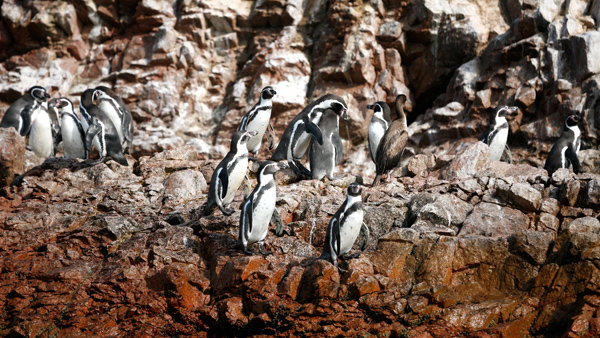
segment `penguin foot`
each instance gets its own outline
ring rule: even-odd
[[[248,248],[243,248],[242,251],[244,254],[249,255],[255,255],[256,253],[252,251],[247,249]]]
[[[234,210],[233,209],[229,209],[224,207],[219,207],[219,208],[221,211],[225,216],[229,216],[233,214],[234,212]]]
[[[349,270],[343,269],[342,268],[338,266],[337,268],[340,275],[340,276],[344,274],[344,273],[348,271]]]
[[[265,251],[263,244],[259,243],[259,251],[262,255],[266,256],[269,255],[273,255],[273,252],[269,252]]]

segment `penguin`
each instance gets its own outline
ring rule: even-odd
[[[56,106],[56,98],[52,98],[46,102],[47,106],[47,111],[51,121],[51,125],[53,141],[53,154],[55,155],[58,151],[59,144],[62,142],[61,126],[59,121],[59,117],[58,109]]]
[[[374,163],[376,162],[377,149],[381,139],[389,127],[391,123],[391,113],[390,108],[385,102],[379,101],[372,105],[368,105],[367,108],[374,111],[369,128],[368,140],[368,144],[370,155]]]
[[[395,108],[397,117],[392,123],[381,139],[376,154],[376,176],[371,186],[375,186],[379,183],[381,176],[390,170],[395,169],[399,164],[408,139],[407,124],[403,106],[407,98],[404,94],[401,94],[396,97],[396,106]]]
[[[117,95],[113,90],[105,86],[99,86],[95,88],[93,100],[94,101],[98,100],[98,106],[103,110],[113,123],[116,129],[120,139],[124,153],[131,154],[133,143],[133,131],[134,129],[132,116],[128,107],[122,98]]]
[[[238,131],[254,130],[258,131],[258,134],[250,139],[247,144],[248,149],[252,156],[256,156],[259,152],[263,135],[267,136],[269,150],[272,150],[274,146],[273,138],[266,134],[267,127],[273,129],[270,122],[272,107],[272,99],[277,93],[271,86],[267,86],[262,89],[259,102],[256,103],[252,108],[242,119]]]
[[[54,106],[60,109],[61,121],[61,130],[64,158],[75,158],[86,159],[88,155],[84,142],[85,142],[85,132],[80,120],[75,114],[72,102],[67,98],[64,97],[56,99]]]
[[[31,127],[29,134],[28,145],[35,155],[42,158],[46,158],[54,156],[54,142],[51,118],[46,109],[39,109]]]
[[[580,169],[580,163],[578,157],[578,153],[581,143],[581,133],[578,124],[580,117],[579,115],[569,115],[565,121],[563,131],[561,136],[554,144],[549,153],[545,163],[544,169],[547,170],[549,177],[557,170],[561,168],[568,168],[572,164],[574,173],[579,173]]]
[[[110,157],[121,165],[128,166],[128,163],[123,153],[122,145],[116,128],[105,112],[93,103],[93,97],[99,94],[94,94],[96,90],[92,89],[86,89],[81,97],[81,106],[85,107],[81,111],[90,116],[91,120],[87,130],[86,129],[85,147],[88,152],[92,149],[92,142],[98,150],[102,158]]]
[[[515,106],[498,106],[490,116],[490,122],[488,127],[480,139],[480,141],[488,145],[490,153],[490,160],[499,162],[505,150],[509,131],[509,126],[506,117],[511,113],[519,109]]]
[[[348,120],[347,112],[348,108],[345,102],[341,97],[331,94],[326,94],[307,106],[297,115],[294,118],[286,128],[277,147],[272,156],[271,160],[277,161],[285,159],[297,175],[304,178],[311,177],[310,171],[300,163],[300,159],[304,156],[310,144],[310,139],[311,135],[322,145],[323,139],[322,133],[317,125],[319,122],[323,113],[327,109],[331,109],[345,120]]]
[[[330,221],[327,228],[325,241],[322,254],[318,259],[328,259],[337,268],[338,266],[337,259],[348,253],[351,249],[362,230],[363,226],[366,227],[363,222],[364,213],[362,207],[361,188],[358,184],[354,183],[347,188],[347,197],[345,201],[336,212]]]
[[[0,123],[0,128],[8,128],[13,127],[20,135],[25,137],[30,131],[32,123],[35,119],[37,114],[43,107],[42,103],[49,99],[50,97],[45,88],[38,86],[33,86],[22,96],[13,103],[6,112]]]
[[[343,155],[343,145],[339,133],[339,116],[330,109],[326,109],[318,124],[323,136],[323,142],[321,145],[313,139],[311,141],[309,154],[311,175],[312,179],[320,180],[326,177],[330,180],[340,179],[343,176],[334,176],[335,166],[341,162]]]
[[[238,131],[234,133],[231,142],[230,150],[225,157],[214,170],[210,183],[207,201],[204,205],[202,215],[207,216],[211,214],[217,207],[227,216],[231,215],[234,211],[227,208],[233,199],[245,176],[248,166],[248,152],[247,143],[251,137],[256,136],[259,132],[254,131]]]
[[[236,247],[241,249],[246,254],[251,255],[255,253],[246,248],[253,243],[258,243],[260,253],[264,255],[273,254],[264,250],[263,242],[267,235],[270,222],[275,211],[276,195],[276,184],[274,178],[274,174],[279,170],[289,168],[285,164],[272,161],[265,161],[260,165],[257,176],[257,185],[242,205],[242,210],[240,216],[239,235]]]

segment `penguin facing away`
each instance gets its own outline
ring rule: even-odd
[[[75,158],[86,159],[88,156],[85,146],[85,132],[80,120],[75,114],[72,102],[67,97],[57,98],[54,104],[56,108],[60,109],[61,121],[61,132],[63,144],[63,152],[65,158]]]
[[[330,109],[326,109],[318,125],[322,132],[324,142],[320,144],[314,140],[311,140],[309,156],[310,162],[311,178],[320,180],[326,177],[330,180],[334,180],[341,177],[334,176],[335,166],[342,161],[343,153],[343,145],[339,133],[339,116]]]
[[[396,106],[395,108],[397,117],[391,124],[379,143],[376,155],[376,176],[371,186],[375,186],[381,181],[381,176],[390,170],[395,169],[400,163],[401,158],[408,139],[407,124],[403,106],[407,98],[404,94],[399,94],[396,99]]]
[[[331,219],[327,228],[326,237],[322,253],[319,259],[328,259],[334,266],[338,267],[337,260],[350,251],[359,235],[363,226],[365,226],[363,222],[364,213],[362,207],[361,187],[358,184],[354,183],[347,188],[347,198]]]
[[[229,216],[235,211],[227,208],[232,201],[237,191],[245,177],[248,166],[248,152],[247,143],[250,138],[257,135],[258,131],[238,131],[232,135],[230,150],[225,157],[214,170],[211,180],[208,193],[207,200],[203,207],[202,216],[208,216],[218,207],[224,215]]]
[[[286,128],[282,136],[279,144],[270,159],[276,161],[286,159],[289,165],[297,175],[304,178],[312,176],[310,172],[300,161],[306,152],[310,144],[310,140],[311,136],[315,138],[319,144],[323,144],[323,135],[318,125],[323,113],[326,109],[330,109],[347,121],[348,117],[347,112],[348,108],[345,102],[341,97],[331,94],[326,94],[307,106],[297,115],[294,118]]]
[[[505,150],[509,131],[509,126],[506,117],[511,113],[518,110],[518,107],[514,106],[498,106],[490,116],[489,126],[480,139],[484,143],[488,145],[490,153],[490,160],[499,162]]]
[[[269,150],[272,150],[274,146],[274,141],[272,136],[265,132],[269,126],[272,129],[270,122],[272,107],[272,98],[276,95],[276,91],[271,86],[267,86],[262,89],[260,96],[260,99],[242,119],[238,131],[257,130],[258,134],[250,139],[247,145],[249,151],[255,157],[258,153],[262,142],[263,135],[267,137]]]
[[[41,104],[51,97],[44,88],[40,86],[34,86],[12,104],[6,112],[0,123],[0,128],[8,128],[13,127],[21,136],[25,136],[29,133],[32,123],[35,119],[38,112],[43,108]]]
[[[113,90],[105,86],[99,86],[95,88],[93,100],[98,100],[98,106],[106,113],[113,123],[116,129],[120,139],[124,153],[131,154],[133,143],[133,131],[134,129],[132,116],[128,107],[122,98],[116,94]]]
[[[81,105],[85,108],[80,112],[84,112],[91,117],[91,123],[86,131],[85,146],[89,154],[92,148],[92,144],[97,147],[102,158],[110,157],[121,165],[128,166],[128,163],[123,153],[122,145],[116,128],[110,119],[103,110],[93,103],[95,89],[88,89],[81,95]]]
[[[548,171],[548,175],[551,176],[557,170],[561,168],[569,168],[572,164],[574,173],[579,173],[580,169],[580,163],[578,157],[578,153],[581,143],[581,133],[577,124],[580,120],[580,115],[569,115],[565,121],[563,131],[559,139],[554,144],[549,153],[545,163],[544,169]]]
[[[264,250],[263,242],[267,235],[270,222],[275,210],[276,196],[276,184],[274,178],[274,174],[279,170],[289,168],[285,164],[272,161],[264,161],[259,168],[257,176],[257,185],[243,204],[240,216],[239,235],[236,247],[240,249],[247,254],[255,254],[247,249],[248,245],[258,243],[260,253],[264,255],[273,254]]]
[[[379,143],[381,139],[389,127],[391,123],[391,111],[389,107],[384,101],[379,101],[372,105],[368,105],[367,108],[374,111],[369,128],[368,141],[368,146],[371,158],[375,164],[376,161],[376,156]]]
[[[28,144],[30,148],[35,154],[37,157],[46,158],[54,156],[54,139],[52,133],[52,126],[51,119],[46,109],[40,109],[30,129]]]

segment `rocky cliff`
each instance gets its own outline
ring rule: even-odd
[[[251,332],[272,336],[523,337],[600,336],[599,206],[600,192],[597,109],[600,72],[600,1],[552,1],[288,1],[77,1],[0,1],[0,114],[32,84],[44,85],[52,95],[76,98],[87,88],[103,84],[112,88],[128,102],[137,125],[130,166],[60,159],[36,160],[24,149],[24,141],[12,131],[0,131],[0,181],[13,184],[0,190],[0,335],[12,337],[167,336],[243,336]],[[333,182],[297,181],[290,171],[278,172],[278,208],[285,222],[283,237],[269,233],[265,246],[276,255],[247,257],[234,249],[239,213],[201,218],[194,212],[206,199],[207,180],[227,148],[232,131],[266,84],[276,88],[272,118],[278,135],[304,105],[327,92],[343,96],[350,108],[350,122],[341,126],[346,152],[341,168],[346,178]],[[391,103],[399,92],[409,95],[410,143],[402,166],[381,187],[363,189],[365,220],[372,235],[362,256],[343,263],[344,273],[319,259],[327,222],[343,201],[346,186],[358,178],[370,183],[373,169],[364,144],[370,114],[365,105],[381,100]],[[559,136],[565,116],[581,113],[583,172],[579,176],[562,169],[550,177],[541,167],[553,141]],[[508,118],[512,130],[508,140],[516,164],[490,163],[486,146],[473,140],[485,129],[491,108],[508,102],[521,108]]]

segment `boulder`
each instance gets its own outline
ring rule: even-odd
[[[4,129],[6,128],[0,128],[0,187],[8,186],[16,176],[24,173],[26,169],[25,154],[25,141],[14,128]]]

